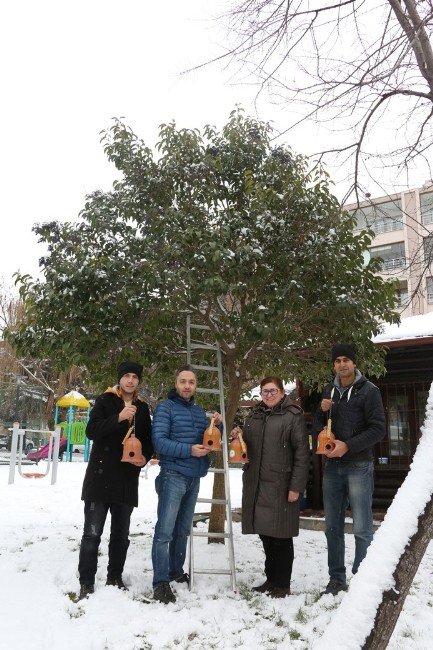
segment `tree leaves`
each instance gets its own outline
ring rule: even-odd
[[[122,173],[110,192],[95,192],[87,197],[79,224],[52,223],[34,226],[39,239],[48,244],[48,254],[41,262],[44,280],[17,277],[26,305],[26,323],[7,335],[18,348],[38,356],[49,355],[59,366],[73,362],[87,367],[93,379],[104,381],[112,376],[117,362],[128,356],[141,359],[147,367],[149,381],[156,381],[182,359],[186,313],[192,313],[194,321],[211,327],[210,337],[221,341],[228,376],[238,378],[230,387],[234,400],[243,386],[272,371],[289,378],[296,376],[311,383],[325,381],[330,373],[329,349],[336,340],[353,341],[363,350],[363,369],[381,371],[381,355],[370,343],[382,320],[395,321],[393,287],[376,275],[377,262],[373,260],[364,268],[363,252],[370,244],[370,232],[353,233],[353,218],[339,212],[338,202],[330,192],[328,176],[319,170],[309,173],[306,159],[285,146],[273,147],[271,126],[244,115],[238,108],[220,133],[209,125],[202,130],[178,129],[174,123],[161,125],[156,155],[119,119],[101,136],[106,154]]]

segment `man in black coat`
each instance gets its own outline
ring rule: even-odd
[[[87,437],[93,441],[92,449],[82,488],[82,499],[84,503],[85,521],[79,556],[80,599],[86,597],[93,592],[97,566],[98,550],[108,510],[111,514],[111,525],[109,547],[109,556],[106,584],[116,586],[121,589],[126,589],[122,579],[122,574],[129,544],[129,529],[132,510],[138,505],[138,482],[141,467],[147,463],[153,454],[151,438],[151,420],[148,406],[137,395],[136,389],[142,377],[143,367],[136,362],[126,361],[118,366],[118,384],[98,397],[92,410],[86,430]],[[123,448],[123,441],[130,427],[141,442],[144,461],[122,462]]]
[[[325,387],[316,417],[313,433],[318,434],[330,417],[335,438],[335,448],[325,453],[326,459],[323,478],[323,493],[328,554],[329,583],[322,594],[336,594],[347,589],[346,576],[344,529],[346,508],[349,502],[352,514],[355,542],[355,555],[352,573],[356,573],[373,537],[372,499],[374,484],[374,445],[385,436],[386,430],[384,409],[379,389],[362,375],[356,367],[355,346],[348,344],[337,344],[332,347],[332,358],[335,374],[334,382]]]

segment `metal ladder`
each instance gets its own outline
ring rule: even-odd
[[[195,392],[218,395],[223,424],[222,441],[223,468],[209,468],[209,472],[224,473],[225,499],[198,498],[196,503],[204,503],[225,505],[226,515],[226,528],[224,533],[204,532],[195,531],[193,523],[191,527],[189,545],[189,572],[190,578],[189,589],[193,588],[195,574],[216,574],[229,575],[232,589],[236,589],[236,578],[233,539],[232,513],[231,508],[229,476],[227,433],[225,414],[224,391],[220,342],[212,344],[202,341],[192,340],[191,330],[210,331],[209,327],[205,325],[196,325],[191,323],[191,318],[188,314],[187,319],[187,363],[197,370],[218,373],[218,389],[197,387]],[[210,569],[202,568],[196,569],[194,565],[194,537],[210,537],[227,539],[228,545],[229,569]],[[192,362],[192,350],[214,353],[216,357],[216,365],[199,365]]]

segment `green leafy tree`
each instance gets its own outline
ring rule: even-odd
[[[223,354],[227,399],[226,420],[231,427],[242,391],[255,384],[266,372],[320,384],[329,378],[329,348],[337,339],[356,342],[365,371],[381,374],[383,354],[370,342],[381,320],[394,321],[394,287],[376,275],[380,262],[376,259],[365,264],[363,254],[371,241],[370,232],[353,233],[354,219],[340,211],[324,171],[308,172],[308,161],[285,146],[273,146],[271,125],[246,116],[237,108],[221,132],[208,125],[201,130],[177,129],[174,123],[161,126],[156,154],[118,119],[103,135],[104,151],[122,174],[110,193],[96,192],[88,197],[79,223],[50,223],[34,227],[41,241],[48,245],[48,253],[40,262],[44,279],[17,276],[27,312],[19,327],[6,335],[17,348],[35,356],[48,356],[60,365],[86,366],[93,381],[104,382],[112,377],[117,362],[126,355],[144,360],[149,381],[156,383],[181,361],[179,353],[185,350],[185,316],[190,312],[194,322],[210,326],[209,338],[219,340]]]

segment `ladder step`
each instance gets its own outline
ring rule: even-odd
[[[214,345],[203,343],[199,344],[191,343],[190,347],[191,349],[200,350],[212,350],[217,351],[218,347]]]
[[[206,570],[202,569],[195,569],[194,567],[194,574],[201,574],[222,575],[232,575],[232,571],[228,570],[218,569],[210,569]]]
[[[205,325],[194,324],[190,323],[189,325],[190,329],[205,330],[209,331],[210,329],[210,327]]]
[[[219,473],[225,473],[225,469],[221,468],[217,468],[209,467],[208,472]]]
[[[197,387],[196,390],[197,393],[216,394],[220,395],[220,390],[218,389],[210,389]]]
[[[200,370],[216,372],[219,370],[217,366],[198,365],[192,364],[191,366],[193,369]]]
[[[231,534],[227,533],[209,532],[198,532],[194,531],[193,534],[194,537],[204,537],[225,538],[229,538]]]
[[[197,501],[197,503],[207,503],[216,504],[225,505],[227,504],[227,500],[225,499],[221,499],[203,498],[198,498]]]

